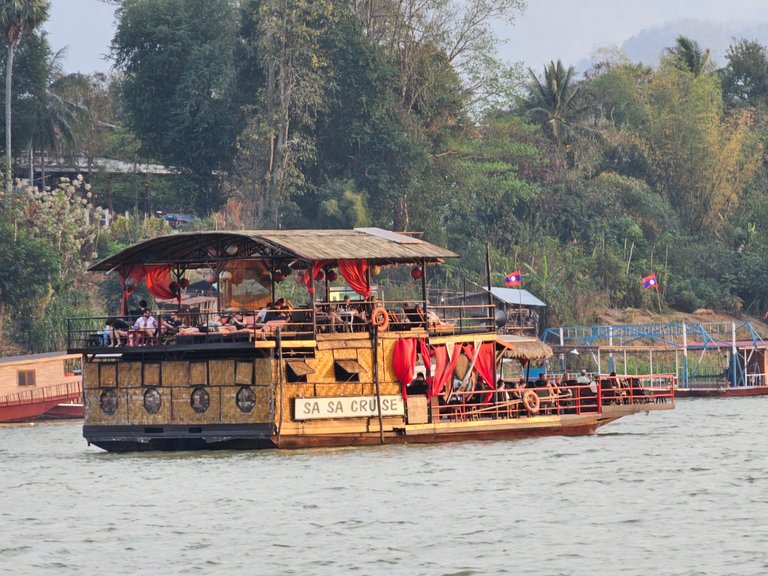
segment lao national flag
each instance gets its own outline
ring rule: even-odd
[[[505,283],[507,287],[520,286],[522,278],[520,270],[516,270],[505,277]]]
[[[657,288],[657,281],[655,273],[652,273],[642,279],[644,289],[645,288]]]

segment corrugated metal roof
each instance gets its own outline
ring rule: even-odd
[[[491,293],[498,299],[508,304],[517,304],[525,306],[537,306],[546,307],[545,303],[526,290],[522,289],[491,287]]]
[[[262,230],[216,231],[178,233],[155,238],[134,245],[91,266],[89,271],[110,271],[125,265],[148,264],[179,264],[202,267],[223,260],[235,260],[245,258],[260,258],[274,260],[300,260],[311,261],[326,260],[367,259],[371,264],[432,262],[459,256],[457,254],[414,237],[374,228],[348,230]],[[237,252],[230,255],[226,248],[237,246]]]
[[[491,287],[491,293],[496,299],[504,303],[512,305],[533,306],[547,306],[545,303],[526,290],[522,289]],[[467,294],[464,296],[456,296],[446,299],[447,302],[452,303],[460,302],[481,296],[487,299],[487,288],[482,292],[475,292]]]

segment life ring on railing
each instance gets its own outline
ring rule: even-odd
[[[372,310],[370,318],[371,324],[376,326],[378,330],[382,332],[386,331],[389,327],[389,316],[385,308],[378,306]]]
[[[537,414],[540,409],[540,399],[538,395],[532,390],[526,390],[523,394],[522,402],[530,414]]]

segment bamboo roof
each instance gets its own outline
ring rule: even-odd
[[[534,337],[511,335],[506,334],[496,336],[496,343],[502,346],[506,349],[505,356],[509,358],[522,359],[537,361],[543,360],[553,356],[553,350],[549,345]]]
[[[456,258],[457,254],[414,237],[377,228],[358,228],[350,230],[257,230],[192,232],[171,234],[140,242],[91,266],[88,270],[107,272],[124,266],[161,264],[205,267],[214,262],[243,259],[259,259],[312,262],[327,260],[331,262],[341,260],[366,259],[370,264],[421,263],[439,262],[446,258]]]

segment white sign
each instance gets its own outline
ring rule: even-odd
[[[377,417],[379,413],[377,398],[373,396],[357,396],[353,397],[300,398],[295,398],[295,420],[364,417]],[[380,396],[381,412],[382,416],[404,416],[404,406],[402,398],[397,395]]]

